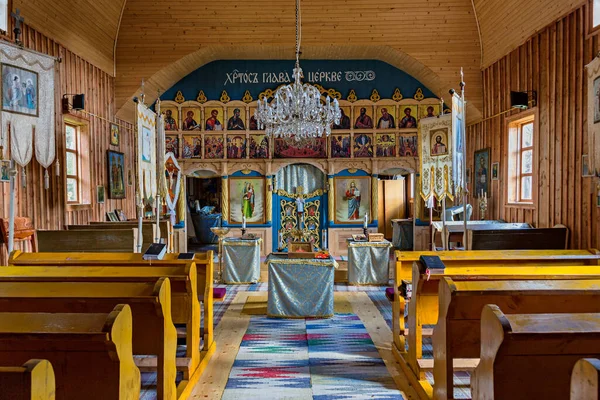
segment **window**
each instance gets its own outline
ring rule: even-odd
[[[8,30],[8,18],[9,14],[8,5],[8,0],[0,0],[0,31],[7,32]]]
[[[589,30],[592,31],[596,30],[600,25],[600,0],[589,0],[590,26]]]
[[[88,145],[86,125],[80,125],[70,122],[65,122],[65,151],[66,201],[68,205],[90,204],[90,182]]]
[[[524,117],[519,113],[519,119],[509,123],[508,128],[508,152],[507,188],[508,202],[512,204],[521,204],[525,205],[534,203],[535,187],[535,147],[535,114],[530,112]]]

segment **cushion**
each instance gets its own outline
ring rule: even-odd
[[[225,297],[226,293],[226,288],[213,288],[213,298],[217,299],[221,299]]]
[[[392,287],[388,287],[390,288],[386,288],[385,292],[386,296],[387,297],[389,301],[393,302],[394,298],[394,288]]]

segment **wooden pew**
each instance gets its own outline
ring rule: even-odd
[[[562,266],[573,266],[600,265],[600,252],[596,250],[515,250],[495,251],[449,251],[435,252],[431,251],[415,252],[404,252],[396,251],[396,268],[394,282],[394,293],[392,325],[394,343],[399,351],[403,351],[405,344],[405,331],[404,312],[406,307],[405,294],[402,289],[406,282],[412,281],[412,273],[413,263],[420,260],[421,255],[438,256],[445,265],[447,273],[452,273],[455,267],[461,271],[466,268],[486,268],[493,263],[499,267],[518,266],[543,266],[547,265]],[[437,298],[433,305],[437,310]]]
[[[469,246],[468,250],[497,250],[501,249],[520,250],[537,250],[568,249],[568,229],[564,225],[551,228],[515,229],[501,230],[489,230],[474,228],[468,230]]]
[[[546,280],[478,281],[455,281],[445,276],[440,282],[439,295],[439,317],[433,333],[434,375],[434,399],[453,399],[453,362],[458,358],[478,359],[481,344],[480,339],[481,314],[485,304],[495,304],[508,314],[577,313],[600,313],[600,279],[592,280]]]
[[[0,281],[15,282],[38,282],[42,277],[45,281],[64,282],[147,282],[156,283],[160,278],[165,277],[169,278],[172,291],[171,302],[173,322],[186,324],[186,358],[177,358],[177,369],[184,371],[184,381],[178,387],[178,398],[184,398],[189,394],[202,373],[215,350],[212,328],[212,312],[204,323],[209,324],[210,332],[205,329],[205,340],[209,340],[201,351],[200,346],[200,327],[201,317],[197,291],[197,281],[198,275],[195,262],[179,260],[179,263],[169,264],[164,261],[158,264],[151,264],[115,265],[104,260],[104,265],[85,266],[73,265],[51,266],[10,266],[0,268]],[[82,255],[85,253],[72,253],[72,255]],[[40,253],[21,253],[35,255]],[[212,288],[209,293],[212,299]],[[212,300],[209,305],[212,311]]]
[[[46,360],[31,359],[19,367],[0,367],[0,400],[55,400],[55,378],[54,371],[51,364]]]
[[[188,265],[191,260],[179,260],[177,254],[166,254],[162,260],[147,261],[142,259],[142,254],[125,253],[26,253],[19,251],[13,251],[8,262],[8,266],[28,266],[32,265],[55,266],[101,266],[105,265],[130,267],[158,265],[162,266],[171,265]],[[197,272],[197,291],[199,298],[203,303],[204,319],[204,340],[203,351],[213,351],[214,342],[213,327],[213,292],[214,270],[213,260],[214,256],[212,250],[195,254],[194,260]],[[174,318],[176,324],[182,319],[177,317],[174,310]]]
[[[571,380],[571,387],[570,400],[600,400],[600,360],[595,358],[587,358],[577,361],[573,370]]]
[[[67,225],[64,227],[68,230],[96,230],[129,229],[135,229],[136,234],[135,241],[137,245],[137,236],[138,222],[130,221],[125,221],[123,222],[92,222],[86,225]],[[156,225],[155,221],[144,221],[142,229],[143,241],[143,249],[147,248],[149,244],[153,243],[156,237]],[[160,238],[164,240],[168,247],[168,252],[172,249],[171,245],[173,233],[172,228],[169,221],[161,221],[159,225],[160,229]]]
[[[481,357],[480,362],[471,378],[472,394],[473,400],[513,399],[518,400],[545,399],[569,399],[571,372],[579,359],[587,357],[598,357],[600,353],[600,313],[564,314],[504,314],[497,305],[486,305],[482,311],[481,322]]]
[[[171,291],[169,278],[160,278],[156,283],[66,282],[48,282],[41,276],[37,282],[0,282],[0,312],[53,313],[109,313],[117,304],[128,304],[131,308],[133,319],[133,354],[157,356],[157,398],[165,400],[177,400],[176,368],[177,333],[171,317]]]
[[[132,319],[130,306],[121,303],[110,314],[74,314],[64,313],[58,314],[36,313],[0,313],[0,366],[9,366],[18,365],[36,357],[48,360],[53,366],[56,378],[56,395],[57,399],[80,400],[105,400],[109,399],[130,400],[139,400],[141,380],[140,372],[134,363],[132,352]]]
[[[439,281],[445,277],[449,277],[456,281],[469,280],[523,280],[592,279],[600,279],[600,265],[585,265],[565,266],[560,261],[558,265],[530,266],[516,266],[512,264],[505,265],[500,259],[496,265],[491,261],[484,265],[473,267],[464,267],[456,266],[438,270],[429,271],[419,262],[414,262],[413,269],[412,297],[409,303],[408,322],[408,351],[405,350],[405,336],[400,336],[401,347],[394,343],[392,350],[409,379],[422,398],[429,399],[433,396],[433,390],[431,386],[425,379],[424,369],[430,369],[432,360],[422,360],[423,325],[434,325],[438,322],[439,292]],[[402,334],[404,331],[404,318],[397,318]],[[472,369],[474,365],[470,362],[467,366],[454,366],[460,369]]]
[[[112,229],[114,230],[83,230],[77,231],[55,230],[37,230],[38,251],[43,252],[131,252],[135,251],[135,234],[134,230]]]

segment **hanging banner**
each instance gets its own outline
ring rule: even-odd
[[[23,167],[30,162],[35,151],[36,160],[45,168],[49,167],[55,159],[55,85],[56,61],[53,57],[30,51],[9,43],[3,42],[0,46],[0,71],[2,79],[0,104],[1,108],[1,120],[0,125],[4,133],[9,123],[11,127],[11,157],[15,162]],[[1,134],[2,146],[8,149],[8,135]]]
[[[439,117],[422,119],[419,126],[419,136],[421,139],[421,151],[420,158],[421,166],[420,170],[421,180],[421,196],[427,202],[432,196],[439,201],[447,197],[453,200],[452,189],[452,122],[452,114],[447,114]]]
[[[163,176],[166,182],[166,186],[167,192],[165,196],[166,203],[168,207],[172,226],[179,222],[175,220],[177,203],[180,195],[181,180],[181,169],[173,153],[169,152],[164,157],[164,165],[163,163],[164,172]]]
[[[465,153],[463,147],[463,136],[466,132],[463,132],[463,121],[465,117],[465,108],[461,98],[457,93],[454,93],[452,99],[452,129],[453,135],[452,158],[452,168],[453,192],[455,196],[462,191],[466,186],[463,180],[464,174],[463,168],[465,164]]]
[[[138,103],[136,115],[137,143],[138,187],[138,192],[143,198],[145,204],[149,204],[156,197],[157,191],[157,184],[156,175],[157,163],[156,140],[156,114],[151,110],[147,108],[144,104]]]

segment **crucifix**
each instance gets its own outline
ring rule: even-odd
[[[16,8],[16,12],[11,12],[11,16],[14,18],[15,22],[15,26],[13,30],[13,31],[15,35],[15,40],[16,44],[21,45],[22,45],[20,38],[21,32],[22,34],[21,28],[21,24],[24,20],[24,19],[20,14],[20,9]]]

